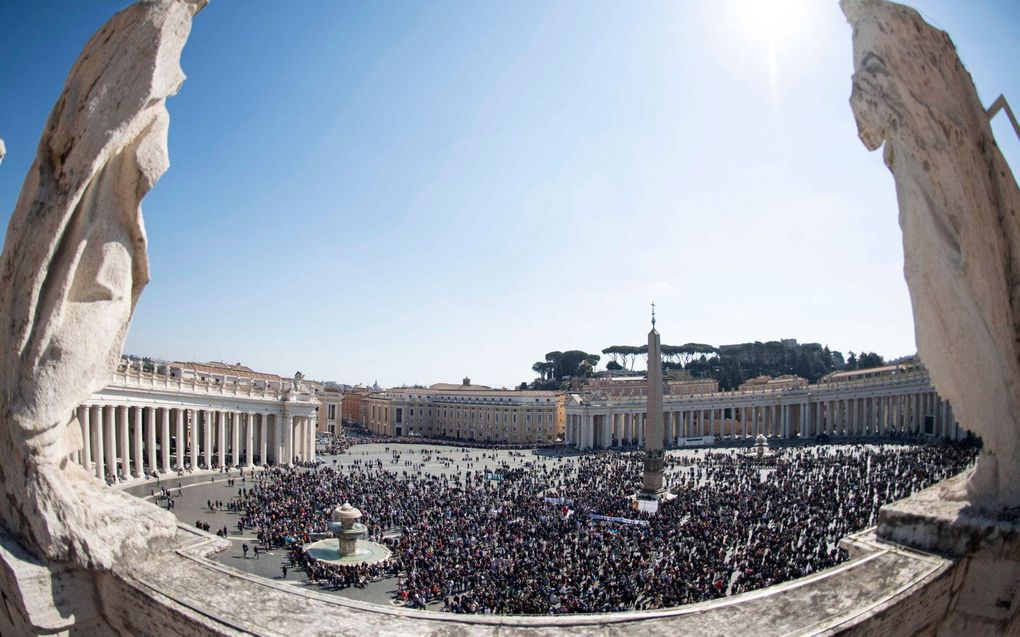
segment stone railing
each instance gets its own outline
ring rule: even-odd
[[[253,382],[224,381],[216,379],[204,379],[143,371],[133,366],[120,368],[111,374],[108,386],[118,388],[165,391],[201,395],[256,398],[268,400],[283,400],[286,392],[269,386],[259,385]],[[302,393],[293,395],[291,400],[311,401],[311,395]]]

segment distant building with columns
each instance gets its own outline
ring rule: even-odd
[[[697,443],[706,436],[735,440],[753,440],[759,433],[771,438],[812,438],[816,436],[847,437],[914,435],[954,439],[965,437],[966,432],[956,420],[950,405],[935,392],[925,368],[918,364],[905,364],[873,369],[831,374],[817,384],[757,382],[735,391],[664,397],[664,445],[675,446]],[[622,398],[595,391],[571,394],[567,402],[565,443],[578,449],[642,445],[645,433],[646,406],[643,399]]]
[[[609,373],[584,380],[578,389],[582,392],[600,392],[614,398],[641,398],[647,396],[647,379],[644,375],[624,374],[620,375]],[[718,392],[719,384],[717,380],[710,378],[693,378],[686,371],[670,370],[663,381],[663,396],[680,396]]]
[[[774,378],[766,375],[749,379],[738,386],[739,391],[757,390],[792,389],[807,387],[809,383],[807,379],[793,375],[784,375]]]
[[[298,376],[294,380],[257,372],[242,366],[219,363],[162,363],[147,365],[124,358],[105,386],[76,410],[84,447],[73,458],[99,478],[120,479],[192,469],[211,469],[312,461],[315,456],[315,425],[318,403]]]
[[[442,383],[416,388],[395,388],[361,398],[363,425],[375,434],[397,436],[446,437],[463,440],[518,444],[550,444],[556,442],[564,432],[566,395],[561,392],[493,389],[485,386],[471,384],[468,378],[461,385]]]

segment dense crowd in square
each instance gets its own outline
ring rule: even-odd
[[[264,546],[288,548],[291,562],[322,587],[341,589],[385,578],[397,577],[396,600],[412,608],[437,608],[456,613],[532,614],[608,612],[669,607],[725,597],[804,576],[849,559],[838,543],[842,537],[875,524],[879,507],[954,475],[973,463],[977,449],[970,443],[919,443],[899,441],[874,444],[792,446],[773,450],[760,457],[741,449],[711,450],[698,455],[667,455],[667,482],[674,498],[660,503],[657,513],[639,511],[632,497],[640,488],[641,452],[600,451],[578,456],[545,450],[545,458],[523,450],[501,455],[459,447],[417,450],[391,444],[388,460],[354,458],[349,466],[274,467],[251,477],[253,481],[233,505]],[[386,544],[393,553],[388,561],[370,566],[342,566],[316,560],[304,552],[304,545],[325,534],[333,507],[347,501],[362,510],[370,539]],[[439,474],[422,470],[426,464],[448,468]]]

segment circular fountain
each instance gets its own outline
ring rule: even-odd
[[[318,560],[333,563],[350,565],[375,563],[387,559],[391,553],[384,545],[363,539],[367,534],[367,527],[358,521],[362,516],[361,511],[348,503],[335,507],[331,515],[332,520],[329,527],[334,537],[318,541],[307,546],[306,553]]]

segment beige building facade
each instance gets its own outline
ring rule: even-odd
[[[461,385],[438,384],[425,388],[397,388],[362,398],[363,425],[377,435],[443,437],[480,442],[519,444],[551,444],[563,437],[566,419],[566,394],[550,391],[525,391],[492,389],[467,382]]]
[[[331,387],[327,387],[321,392],[316,395],[319,403],[319,410],[317,422],[317,432],[335,434],[340,433],[341,429],[343,400],[344,396],[338,389]]]

